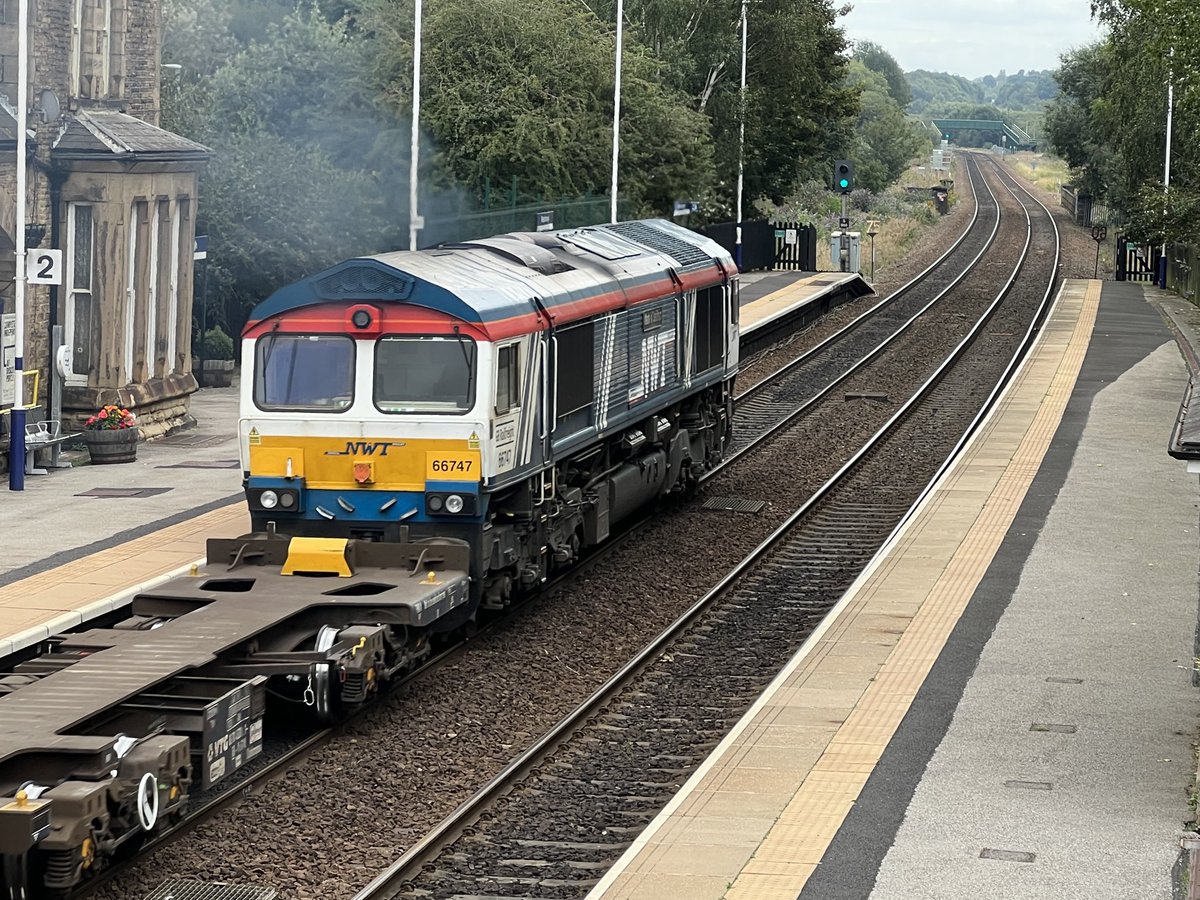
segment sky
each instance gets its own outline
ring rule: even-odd
[[[854,9],[843,21],[850,39],[875,41],[895,57],[904,70],[922,69],[948,72],[973,78],[1005,71],[1055,69],[1061,53],[1097,38],[1101,30],[1090,18],[1090,0],[850,0]]]

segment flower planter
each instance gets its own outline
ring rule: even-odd
[[[84,430],[83,435],[93,464],[128,463],[136,460],[139,429],[135,427],[101,430]]]

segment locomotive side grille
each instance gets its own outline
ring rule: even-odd
[[[668,255],[683,267],[711,265],[712,261],[708,254],[698,247],[643,222],[636,221],[605,225],[604,228],[621,236]]]

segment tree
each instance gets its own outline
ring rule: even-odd
[[[855,44],[854,58],[858,60],[868,69],[881,75],[886,80],[887,91],[900,109],[905,109],[912,101],[913,95],[907,79],[895,58],[879,45],[869,41],[860,41]]]
[[[889,84],[881,73],[867,68],[858,58],[851,62],[848,83],[860,93],[860,112],[855,130],[855,143],[850,155],[855,160],[857,181],[863,187],[878,193],[897,179],[915,157],[931,148],[931,143],[927,133],[918,123],[907,118],[891,93]]]

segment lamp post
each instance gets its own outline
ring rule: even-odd
[[[1167,246],[1165,226],[1165,219],[1168,211],[1167,202],[1170,187],[1173,120],[1173,63],[1168,76],[1168,105],[1166,127],[1166,139],[1164,173],[1164,233],[1159,264],[1158,281],[1159,287],[1165,290],[1167,286]],[[1173,61],[1174,51],[1171,47],[1170,56]]]
[[[26,268],[26,238],[25,234],[27,178],[26,156],[27,150],[28,46],[28,0],[19,0],[18,27],[18,56],[16,182],[16,221],[15,225],[16,265],[15,280],[16,348],[15,363],[16,397],[10,416],[11,433],[10,438],[9,485],[11,491],[24,491],[25,440],[26,412],[24,406],[24,335]]]
[[[419,134],[422,40],[422,0],[415,0],[414,10],[413,83],[410,164],[410,203],[409,250],[413,251],[417,250],[417,233],[425,225],[418,213]]]
[[[742,39],[741,56],[741,74],[739,100],[739,137],[738,170],[736,196],[735,253],[735,262],[740,271],[742,264],[743,252],[742,231],[743,209],[745,121],[746,113],[747,57],[747,14],[748,0],[741,0],[741,35]]]
[[[619,148],[619,126],[621,102],[622,70],[623,40],[623,0],[617,0],[616,23],[615,72],[614,105],[612,137],[612,162],[610,200],[610,221],[615,224],[618,220],[618,170]]]

